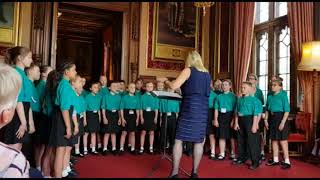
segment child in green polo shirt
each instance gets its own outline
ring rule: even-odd
[[[31,107],[33,114],[33,118],[36,132],[32,136],[34,148],[35,162],[37,169],[41,171],[41,158],[43,154],[44,149],[41,150],[40,139],[41,135],[40,132],[40,126],[41,121],[43,121],[42,117],[40,113],[41,111],[41,107],[39,94],[35,86],[34,82],[40,79],[40,70],[38,66],[34,64],[31,65],[31,66],[25,69],[27,75],[32,87],[33,94],[31,98]]]
[[[161,140],[164,142],[160,142],[165,145],[163,146],[166,148],[170,148],[168,152],[172,152],[175,138],[176,127],[178,116],[179,111],[180,113],[180,104],[181,102],[177,100],[165,99],[161,99],[160,108],[158,109],[162,109],[161,126]],[[173,93],[174,91],[173,89],[167,88],[167,91]],[[165,140],[166,138],[167,140],[167,144],[164,144]],[[165,129],[167,133],[165,138]],[[167,122],[167,125],[164,123]],[[165,146],[170,145],[167,147]]]
[[[224,92],[222,94],[218,95],[214,105],[215,112],[214,115],[214,124],[216,128],[217,126],[217,133],[216,131],[217,136],[219,139],[219,143],[220,153],[218,157],[218,160],[224,160],[225,158],[225,151],[226,141],[227,139],[231,139],[231,156],[230,156],[233,160],[235,157],[235,139],[236,134],[232,132],[231,126],[233,125],[232,120],[234,115],[234,111],[236,106],[236,99],[237,101],[236,95],[232,92],[231,91],[232,84],[231,80],[226,79],[228,80],[223,80],[222,84],[222,88]]]
[[[149,133],[149,151],[152,155],[153,151],[154,133],[155,128],[156,128],[159,105],[159,101],[158,98],[152,96],[151,93],[153,91],[154,85],[151,81],[146,84],[146,91],[141,97],[141,104],[140,117],[141,123],[143,130],[141,131],[140,142],[140,149],[139,153],[143,155],[144,149],[144,145],[146,132],[148,131]]]
[[[117,92],[117,83],[118,82],[114,81],[110,83],[110,93],[107,94],[103,96],[101,107],[103,116],[103,120],[102,133],[104,133],[103,153],[106,154],[108,151],[107,146],[108,148],[108,144],[110,133],[111,135],[112,148],[112,152],[115,156],[116,154],[116,134],[119,132],[121,123],[120,110],[121,97]]]
[[[257,86],[258,84],[258,79],[256,75],[251,73],[251,74],[248,75],[248,81],[251,82],[252,86],[252,93],[250,93],[254,96],[261,102],[262,106],[264,106],[264,97],[261,89]],[[261,115],[260,117],[259,115],[258,119],[259,123],[259,128],[260,140],[261,160],[265,160],[264,151],[264,132],[264,122]]]
[[[22,80],[22,86],[18,97],[18,101],[15,113],[13,118],[11,122],[7,126],[5,130],[4,137],[4,143],[9,145],[16,149],[21,150],[23,143],[29,139],[29,133],[33,133],[35,130],[33,120],[32,111],[30,107],[31,100],[32,94],[32,85],[28,79],[24,71],[25,68],[30,66],[32,62],[32,52],[26,47],[17,46],[8,50],[9,59],[10,63],[15,64],[14,68],[19,74]]]
[[[164,142],[162,138],[163,134],[162,133],[161,126],[161,122],[163,110],[161,103],[162,105],[164,102],[168,102],[164,99],[159,99],[159,109],[157,122],[156,127],[154,134],[155,134],[154,137],[155,147],[153,148],[158,149],[165,148],[165,146],[168,146],[163,144]],[[157,81],[156,87],[157,91],[163,91],[165,90],[164,83],[163,81]]]
[[[210,151],[209,158],[213,160],[216,159],[215,152],[215,142],[216,144],[215,135],[214,136],[216,127],[212,124],[214,124],[214,104],[217,97],[217,95],[214,90],[213,84],[212,80],[210,85],[211,87],[211,89],[208,102],[209,109],[208,116],[207,133],[208,137],[209,135],[210,147]]]
[[[101,105],[101,101],[102,97],[98,94],[99,92],[99,83],[94,81],[91,85],[90,90],[92,92],[85,97],[86,111],[86,120],[84,124],[86,124],[85,128],[84,143],[84,153],[86,156],[87,152],[87,144],[88,134],[90,133],[91,138],[90,145],[91,151],[89,151],[93,154],[99,154],[96,150],[96,135],[99,134],[101,118],[101,111],[100,113]]]
[[[287,169],[291,167],[288,150],[288,141],[287,141],[289,134],[289,126],[288,119],[290,108],[288,97],[286,93],[282,93],[282,82],[278,80],[274,80],[276,81],[272,81],[272,94],[268,96],[266,106],[266,113],[265,124],[267,129],[270,129],[270,139],[272,140],[273,158],[268,161],[267,165],[270,166],[279,165],[279,148],[278,144],[280,143],[284,156],[284,162],[282,165],[282,169]],[[269,118],[269,123],[268,121]]]
[[[128,87],[129,91],[128,94],[124,95],[121,100],[120,108],[123,130],[121,135],[120,146],[120,153],[124,152],[124,145],[126,136],[129,131],[129,137],[128,144],[131,144],[131,148],[130,152],[134,154],[135,152],[135,132],[136,132],[139,121],[140,100],[140,98],[136,95],[135,94],[135,83],[130,83]]]
[[[67,61],[61,64],[60,64],[57,70],[60,79],[56,89],[54,101],[55,105],[53,109],[52,121],[52,129],[50,133],[49,145],[55,148],[54,176],[57,178],[65,177],[68,176],[68,171],[66,168],[69,161],[65,161],[65,159],[69,160],[67,150],[67,146],[73,146],[72,141],[72,137],[76,132],[74,127],[77,126],[76,122],[75,112],[74,108],[76,95],[69,81],[76,77],[76,67],[74,63]]]
[[[83,90],[83,78],[77,75],[76,79],[72,81],[71,82],[71,83],[74,88],[76,92],[77,98],[77,102],[75,106],[75,109],[77,113],[78,126],[79,132],[76,136],[75,152],[75,156],[81,157],[85,156],[81,153],[80,152],[80,139],[84,134],[84,119],[86,110],[86,106],[84,94],[82,94]]]
[[[258,121],[258,117],[262,112],[262,107],[261,102],[251,95],[252,89],[252,84],[249,82],[242,82],[242,97],[239,98],[237,102],[236,113],[234,128],[237,132],[238,138],[238,159],[233,164],[243,164],[247,159],[247,151],[250,155],[252,164],[249,168],[252,170],[256,169],[259,165],[260,154],[259,151],[259,144]]]

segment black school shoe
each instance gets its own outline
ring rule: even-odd
[[[90,151],[91,154],[95,155],[99,155],[99,152],[95,151]]]
[[[291,164],[285,163],[284,162],[281,166],[282,169],[290,169],[291,168]]]
[[[110,153],[109,150],[103,150],[102,153],[102,155],[106,156],[107,155]]]
[[[210,152],[209,159],[214,160],[216,160],[217,159],[215,154],[211,153]]]
[[[250,170],[254,170],[258,168],[259,167],[259,163],[255,164],[254,164],[249,167]]]
[[[274,162],[273,159],[269,159],[267,163],[265,164],[268,166],[275,166],[281,164],[278,162]]]
[[[239,159],[240,160],[234,161],[231,163],[234,165],[238,165],[246,163],[244,161]]]
[[[111,152],[115,157],[118,153],[118,151],[116,150],[112,150]]]
[[[138,154],[136,150],[132,150],[131,152],[130,150],[130,154],[135,155],[137,155]]]
[[[225,160],[225,156],[219,155],[218,156],[217,160],[222,160],[220,161]]]
[[[124,154],[124,150],[119,150],[119,154],[120,156]]]
[[[75,157],[81,157],[81,158],[85,156],[81,153],[77,154],[74,154]]]

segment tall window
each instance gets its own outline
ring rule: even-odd
[[[262,91],[266,101],[268,91],[271,91],[269,84],[270,84],[270,78],[274,75],[280,76],[283,80],[283,90],[287,92],[290,102],[295,100],[293,95],[294,89],[293,83],[295,78],[294,79],[293,75],[290,70],[293,69],[294,63],[290,63],[290,30],[288,26],[287,9],[287,2],[256,2],[255,27],[254,26],[255,36],[252,62],[256,65],[253,67],[258,77],[259,83],[259,87]]]

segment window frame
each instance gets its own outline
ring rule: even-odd
[[[279,17],[275,17],[275,10],[276,2],[269,2],[269,20],[258,24],[254,23],[254,32],[252,46],[251,61],[251,65],[250,67],[251,71],[258,75],[259,69],[259,65],[258,48],[259,48],[257,35],[261,33],[268,32],[268,86],[267,90],[270,91],[270,80],[273,74],[279,75],[279,61],[277,60],[279,52],[278,51],[278,45],[277,41],[278,37],[276,37],[276,31],[284,28],[282,27],[288,26],[288,15],[281,16]],[[291,37],[291,32],[290,35],[290,103],[291,111],[295,111],[297,104],[297,76],[295,71],[296,67],[296,63],[293,58],[292,54]]]

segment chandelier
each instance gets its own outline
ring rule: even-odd
[[[206,7],[210,7],[214,5],[214,2],[194,2],[194,5],[198,8],[203,8],[203,15],[204,17],[206,12],[205,9]]]

